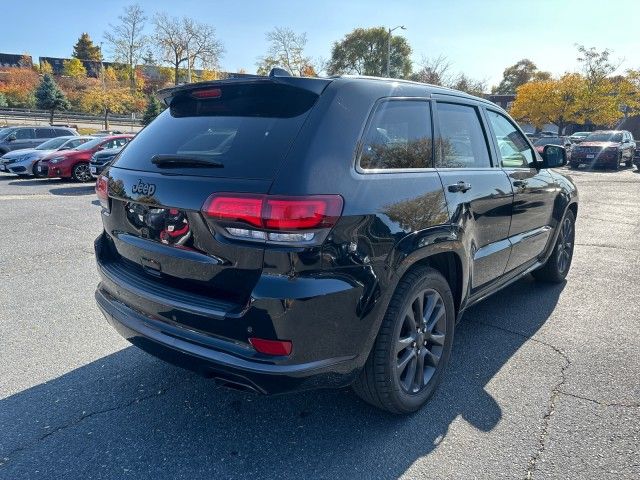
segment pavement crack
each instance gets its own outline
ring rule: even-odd
[[[559,393],[562,395],[579,399],[586,401],[605,407],[631,408],[640,408],[640,402],[623,403],[611,402],[607,402],[568,392],[561,390]]]
[[[98,415],[124,409],[152,398],[161,396],[167,393],[171,388],[154,390],[154,393],[136,398],[128,402],[111,407],[97,410],[90,412],[84,412],[78,417],[45,433],[29,444],[18,447],[10,451],[0,459],[0,467],[9,462],[12,456],[33,447],[40,442],[57,433],[76,426],[87,419],[92,417]]]
[[[551,344],[520,332],[503,327],[479,321],[475,321],[475,323],[498,329],[545,346],[551,349],[564,359],[564,363],[560,370],[560,380],[553,386],[547,405],[547,410],[543,417],[542,426],[538,439],[538,445],[535,451],[530,457],[525,475],[525,480],[531,480],[535,471],[538,462],[546,447],[546,443],[549,433],[550,423],[553,416],[555,414],[556,402],[559,396],[563,393],[562,388],[567,379],[566,371],[571,365],[571,361],[568,355],[559,348]]]

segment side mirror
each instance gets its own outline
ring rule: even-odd
[[[544,146],[542,155],[542,159],[543,159],[541,168],[556,168],[561,167],[567,164],[567,159],[566,150],[563,146],[553,145],[549,144]]]

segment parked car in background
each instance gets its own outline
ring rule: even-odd
[[[547,131],[544,131],[540,132],[540,137],[557,137],[558,135],[558,133],[557,132]]]
[[[572,151],[572,156],[570,164],[571,168],[577,168],[582,165],[593,167],[601,166],[618,170],[622,163],[631,168],[636,146],[631,133],[624,130],[616,130],[604,131],[594,131],[579,144],[575,146]]]
[[[109,149],[125,145],[134,135],[116,135],[118,136],[97,137],[71,150],[53,153],[41,160],[38,168],[38,172],[42,172],[46,171],[49,178],[71,178],[80,182],[85,182],[93,180],[90,171],[89,162],[93,154],[100,150]]]
[[[586,137],[592,133],[593,132],[575,132],[569,136],[570,141],[574,144],[581,143]]]
[[[77,136],[78,134],[75,129],[63,127],[22,126],[17,127],[10,127],[3,129],[0,133],[0,156],[10,151],[29,148],[34,148],[49,139],[64,136]]]
[[[640,142],[636,140],[635,145],[636,145],[633,159],[633,163],[634,163],[638,171],[640,171]]]
[[[53,152],[72,149],[94,138],[90,136],[66,136],[49,139],[34,149],[29,149],[15,150],[7,153],[0,157],[0,172],[4,172],[16,174],[22,176],[43,176],[37,170],[37,166],[40,160]]]
[[[122,150],[124,146],[113,148],[99,151],[93,154],[90,161],[90,172],[93,178],[97,178],[102,172]]]
[[[455,324],[467,308],[531,272],[539,281],[562,282],[569,270],[573,251],[578,194],[571,180],[553,169],[566,163],[565,149],[547,144],[540,156],[507,112],[487,100],[420,83],[372,78],[255,77],[184,85],[160,93],[170,106],[138,134],[96,182],[104,229],[94,244],[101,281],[94,297],[113,328],[137,346],[164,359],[195,370],[227,385],[265,394],[353,384],[355,392],[372,405],[398,414],[416,411],[429,399],[442,379],[451,353]],[[545,295],[548,290],[531,288],[531,296]]]
[[[94,133],[93,136],[107,136],[123,134],[126,133],[121,131],[115,130],[102,130]]]
[[[564,147],[567,153],[567,157],[570,158],[572,148],[572,144],[568,137],[564,136],[559,137],[543,137],[539,139],[534,142],[534,146],[539,153],[542,153],[545,145],[558,145]]]

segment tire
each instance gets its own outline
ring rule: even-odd
[[[614,171],[618,171],[620,168],[620,164],[622,160],[622,153],[621,151],[618,155],[617,161],[614,166]]]
[[[353,385],[355,393],[369,404],[395,414],[407,414],[416,411],[426,403],[440,382],[449,360],[453,342],[455,319],[455,310],[452,293],[447,280],[435,269],[428,267],[419,267],[406,274],[396,288],[383,320],[376,340],[363,369]],[[423,329],[417,331],[415,319],[422,304],[421,323]]]
[[[629,158],[625,162],[625,166],[629,168],[632,168],[633,166],[633,160],[634,152],[631,152],[631,154]]]
[[[43,178],[43,175],[39,173],[38,174],[37,168],[40,162],[38,161],[32,165],[32,173],[33,177],[38,178]]]
[[[75,181],[82,182],[88,182],[92,180],[92,177],[90,173],[89,166],[88,162],[80,162],[73,167],[72,172],[72,177]]]
[[[564,281],[570,269],[573,253],[575,241],[575,216],[572,210],[567,210],[563,219],[559,226],[560,230],[553,252],[545,264],[539,269],[531,273],[536,280],[545,282],[558,283]]]

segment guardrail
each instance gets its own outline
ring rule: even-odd
[[[50,112],[43,110],[12,108],[0,108],[0,126],[4,123],[12,123],[16,121],[33,121],[37,123],[41,123],[49,124]],[[54,119],[54,124],[77,124],[79,123],[101,125],[105,122],[103,116],[89,114],[78,112],[66,112],[56,112]],[[129,116],[113,115],[109,115],[109,123],[123,126],[140,127],[141,123],[139,119],[133,118]]]

